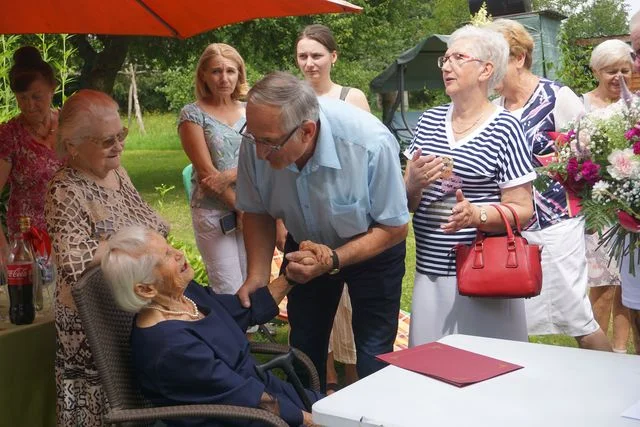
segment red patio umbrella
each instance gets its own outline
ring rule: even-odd
[[[361,8],[342,0],[97,0],[15,0],[5,2],[0,13],[0,33],[7,34],[42,33],[135,35],[159,36],[185,38],[222,26],[258,18],[305,15],[322,13],[359,12]]]

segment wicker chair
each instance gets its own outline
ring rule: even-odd
[[[269,426],[286,427],[287,423],[277,416],[267,411],[255,408],[213,404],[154,407],[143,396],[134,382],[130,360],[130,335],[132,327],[133,314],[121,310],[116,304],[99,267],[95,267],[86,271],[72,291],[73,296],[98,370],[100,380],[108,400],[108,408],[104,416],[105,423],[109,425],[150,425],[154,420],[194,417],[205,417],[220,420],[249,420],[260,421]],[[317,373],[309,358],[300,351],[279,344],[267,343],[252,343],[252,352],[271,354],[286,354],[292,350],[298,362],[308,370],[311,390],[319,390],[319,381]]]

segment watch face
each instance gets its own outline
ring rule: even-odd
[[[480,219],[482,222],[486,222],[487,218],[487,214],[485,210],[483,208],[480,213]]]

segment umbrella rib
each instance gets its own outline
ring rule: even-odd
[[[145,3],[144,0],[134,0],[152,15],[165,27],[175,36],[177,37],[181,37],[177,30],[172,26],[165,20],[160,16]]]

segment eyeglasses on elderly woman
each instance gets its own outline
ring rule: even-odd
[[[447,62],[451,61],[457,65],[460,66],[466,63],[475,61],[480,62],[486,62],[483,60],[463,53],[455,52],[448,55],[437,57],[437,63],[438,67],[442,69]]]
[[[87,139],[104,149],[108,149],[114,146],[118,142],[124,142],[128,135],[129,131],[127,127],[123,127],[119,132],[111,136],[104,138],[88,137]]]

